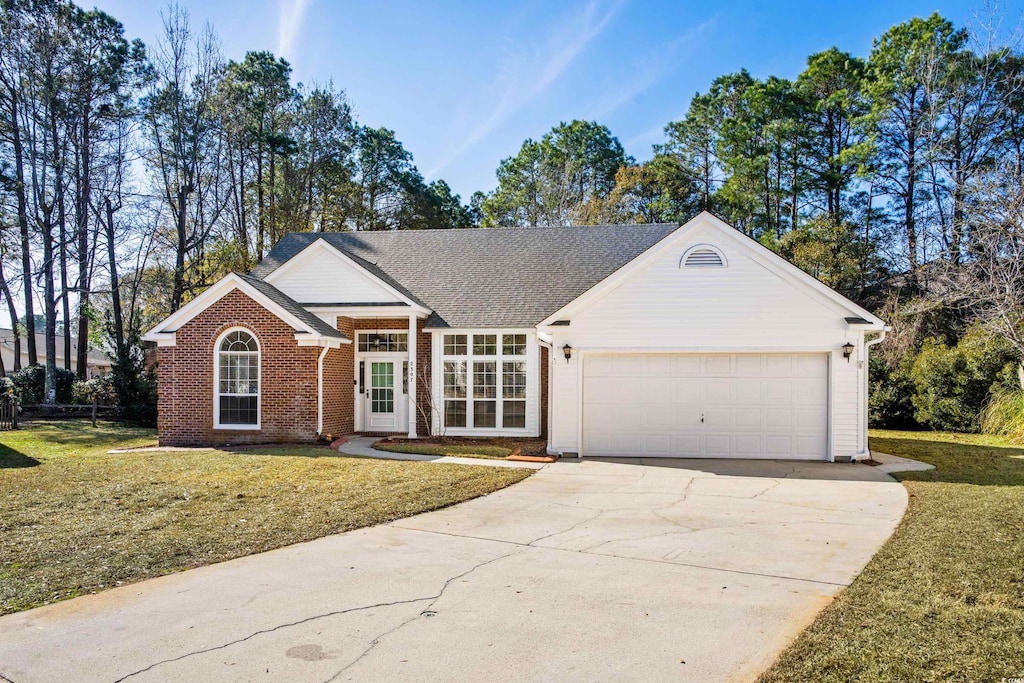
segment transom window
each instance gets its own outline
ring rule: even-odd
[[[246,330],[233,330],[224,335],[218,345],[216,353],[217,392],[215,408],[215,426],[225,428],[258,428],[260,421],[260,392],[259,377],[260,369],[259,346],[254,336]]]
[[[360,332],[357,336],[358,350],[361,352],[406,352],[408,349],[408,332]]]
[[[446,334],[443,339],[444,422],[447,428],[526,428],[527,372],[527,334]]]

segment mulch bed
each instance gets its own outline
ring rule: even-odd
[[[442,446],[447,445],[472,446],[496,446],[508,448],[512,450],[519,449],[523,455],[538,456],[546,456],[546,439],[542,438],[492,437],[487,438],[475,437],[428,437],[413,439],[398,437],[391,437],[383,440],[389,443],[401,444],[434,445]]]

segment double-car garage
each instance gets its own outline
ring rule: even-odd
[[[824,353],[642,353],[587,354],[583,359],[582,382],[582,455],[592,457],[677,457],[825,460],[828,455],[829,391],[829,355]]]

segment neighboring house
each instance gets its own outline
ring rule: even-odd
[[[734,457],[842,460],[867,457],[867,348],[884,337],[884,322],[710,214],[704,213],[682,226],[658,225],[288,234],[249,275],[229,274],[145,335],[159,346],[159,441],[172,445],[303,440],[355,432],[489,436],[546,436],[549,452],[581,456]]]
[[[0,328],[0,353],[5,371],[9,373],[13,372],[15,367],[14,332],[10,329]],[[92,378],[106,374],[110,370],[112,362],[102,350],[92,349],[88,351],[87,362],[87,378]],[[63,336],[56,339],[56,365],[61,368],[66,367],[77,373],[77,341],[72,338],[70,363],[65,365]],[[37,353],[37,359],[40,364],[45,363],[45,350],[46,336],[42,333],[35,333],[35,337]],[[22,335],[20,342],[20,367],[26,367],[30,364],[26,337]]]

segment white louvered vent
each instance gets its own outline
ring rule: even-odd
[[[694,249],[687,254],[684,261],[684,267],[689,268],[719,268],[724,267],[725,263],[721,255],[713,249],[704,247]]]

